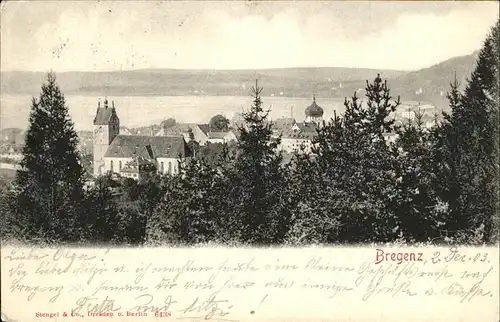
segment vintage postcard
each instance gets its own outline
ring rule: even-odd
[[[1,55],[0,155],[1,322],[50,321],[382,321],[500,322],[499,259],[500,198],[499,109],[500,34],[499,2],[493,1],[91,1],[3,1],[0,6]]]

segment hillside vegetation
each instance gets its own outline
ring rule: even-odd
[[[366,87],[365,80],[378,73],[388,80],[394,92],[400,93],[403,100],[414,100],[428,102],[438,105],[446,105],[446,92],[455,74],[462,84],[473,69],[477,53],[465,56],[452,58],[436,65],[416,71],[409,72],[390,70],[376,70],[372,69],[327,67],[321,68],[296,68],[253,70],[190,70],[156,69],[104,72],[67,72],[57,74],[61,88],[66,94],[128,96],[170,96],[193,95],[226,96],[247,96],[249,92],[248,81],[258,78],[264,89],[262,96],[310,97],[312,92],[321,97],[350,97],[354,91]],[[37,72],[6,71],[1,73],[1,92],[7,94],[24,94],[35,95],[44,79],[45,73]]]

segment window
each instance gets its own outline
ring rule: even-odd
[[[110,164],[110,171],[113,172],[113,162],[111,159]]]
[[[168,173],[171,174],[172,174],[172,164],[170,161],[168,164]]]
[[[160,171],[163,175],[164,171],[164,162],[161,162],[160,165]]]

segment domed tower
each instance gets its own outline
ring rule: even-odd
[[[319,125],[322,123],[323,119],[324,110],[318,105],[316,104],[315,95],[313,95],[313,103],[305,109],[306,122],[311,123],[315,123]]]

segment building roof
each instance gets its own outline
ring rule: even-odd
[[[101,105],[99,101],[98,106],[96,113],[93,124],[96,125],[106,125],[112,122],[119,122],[118,117],[114,106],[114,102],[112,103],[113,107],[108,107],[108,102],[106,99],[104,102],[104,107],[99,106]]]
[[[313,96],[313,103],[309,106],[306,108],[305,112],[306,116],[313,117],[322,117],[324,113],[324,111],[320,106],[316,104],[315,96]]]
[[[171,158],[186,157],[190,155],[189,149],[183,137],[149,136],[140,136],[118,135],[111,143],[106,152],[105,157],[129,158],[132,157],[142,157],[146,159],[152,159],[160,157]]]
[[[273,130],[285,130],[291,128],[296,122],[294,118],[288,118],[282,117],[272,121],[272,126]]]
[[[209,139],[223,139],[230,133],[228,132],[208,132],[207,135]]]
[[[283,132],[282,137],[283,138],[303,139],[310,140],[317,134],[317,125],[313,123],[301,122],[299,123],[295,123],[296,127],[295,127]]]
[[[210,128],[208,124],[185,123],[177,123],[177,124],[171,127],[163,127],[154,135],[157,136],[179,136],[187,134],[190,130],[192,130],[197,127],[206,135],[210,130]]]
[[[195,124],[195,126],[198,126],[203,133],[207,135],[207,134],[210,130],[210,125],[208,124]]]
[[[316,133],[316,129],[319,127],[316,124],[308,122],[298,122],[300,123],[296,123],[297,127],[303,132]]]

